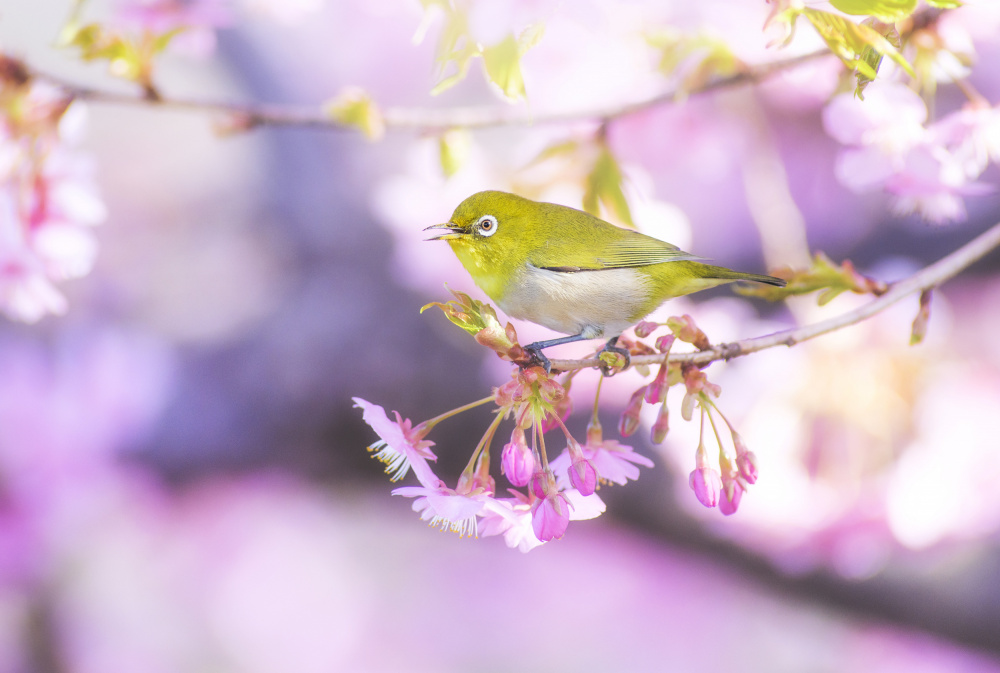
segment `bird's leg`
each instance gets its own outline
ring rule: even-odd
[[[598,352],[598,356],[604,352],[611,352],[619,354],[623,356],[625,360],[625,364],[623,370],[628,368],[631,362],[630,358],[630,354],[627,349],[617,346],[617,342],[620,334],[608,340],[604,347]],[[600,368],[604,376],[614,376],[615,370],[602,362]]]
[[[551,369],[551,362],[542,352],[543,349],[553,346],[584,340],[586,338],[581,334],[553,339],[534,342],[522,347],[530,356],[530,360],[526,365],[522,365],[522,368],[533,366],[541,366],[545,369],[546,373],[550,373]]]

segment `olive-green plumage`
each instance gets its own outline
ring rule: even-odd
[[[479,287],[510,316],[534,322],[560,332],[585,338],[614,337],[646,316],[666,300],[728,282],[744,280],[783,286],[785,281],[770,276],[738,272],[700,262],[698,258],[670,244],[631,230],[619,228],[580,210],[549,203],[541,203],[500,191],[485,191],[470,196],[457,207],[449,222],[427,228],[445,231],[431,240],[446,240]]]

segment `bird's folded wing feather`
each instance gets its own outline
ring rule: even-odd
[[[568,272],[607,269],[636,267],[675,261],[692,260],[698,261],[704,259],[686,252],[671,244],[639,233],[621,229],[622,235],[596,249],[589,246],[581,247],[578,241],[562,238],[548,241],[542,252],[528,261],[534,266],[551,270]],[[559,264],[545,263],[550,260],[559,260]]]

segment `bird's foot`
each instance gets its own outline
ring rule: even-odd
[[[536,366],[541,366],[547,374],[551,374],[551,362],[540,348],[535,347],[535,344],[530,344],[527,346],[522,347],[525,352],[528,356],[527,360],[518,363],[521,370]]]
[[[604,376],[609,377],[628,368],[631,364],[631,360],[629,350],[625,348],[617,346],[617,336],[608,341],[602,349],[598,353],[598,357],[601,361],[600,368]],[[624,359],[624,363],[620,366],[613,366],[605,361],[600,355],[604,353],[613,353],[619,355]]]

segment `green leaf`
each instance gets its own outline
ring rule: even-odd
[[[580,142],[573,139],[556,143],[545,148],[533,159],[526,165],[529,167],[537,165],[551,159],[561,156],[570,155],[576,152],[580,149]]]
[[[915,10],[917,6],[917,0],[830,0],[832,6],[846,14],[872,16],[887,22],[895,22],[910,16]]]
[[[715,77],[724,77],[734,74],[741,64],[725,42],[709,34],[683,35],[672,29],[663,29],[646,35],[646,42],[660,51],[660,60],[657,68],[667,76],[678,74],[683,78],[677,91],[682,94],[702,86]]]
[[[437,74],[437,82],[431,91],[431,95],[436,95],[455,85],[466,76],[472,59],[480,54],[481,50],[472,40],[468,31],[468,19],[464,9],[453,8],[449,2],[425,2],[425,11],[437,6],[445,13],[445,23],[436,50],[435,59]]]
[[[182,26],[168,31],[154,37],[152,44],[153,52],[154,54],[163,52],[167,47],[174,37],[186,30],[186,27]]]
[[[630,227],[634,227],[629,206],[622,188],[623,178],[619,165],[606,144],[602,143],[599,153],[592,169],[585,182],[585,190],[583,198],[583,206],[586,211],[600,218],[602,205],[623,223]]]
[[[879,33],[897,49],[901,47],[901,40],[894,23],[883,23],[874,17],[870,17],[861,23],[863,23]],[[870,45],[866,45],[859,57],[861,61],[868,65],[871,69],[877,72],[884,57]],[[855,94],[859,99],[864,100],[863,94],[864,90],[873,79],[857,71],[856,75],[857,83]]]
[[[962,6],[964,4],[959,0],[926,0],[927,4],[930,6],[941,9],[954,9]]]
[[[446,177],[450,177],[456,173],[464,163],[468,155],[471,141],[469,133],[463,129],[452,129],[442,134],[438,140],[440,161],[442,170]]]
[[[870,46],[874,51],[883,56],[887,56],[903,68],[912,77],[916,76],[909,63],[889,41],[870,26],[854,23],[841,16],[806,7],[802,12],[826,42],[829,48],[850,68],[855,69],[869,79],[875,79],[876,71],[871,64],[860,59],[866,46]]]
[[[741,295],[761,298],[771,301],[780,301],[789,296],[806,294],[816,291],[823,290],[818,297],[818,305],[825,305],[843,292],[850,291],[859,294],[881,295],[889,288],[886,284],[858,273],[850,261],[846,260],[840,265],[835,264],[823,252],[815,252],[811,268],[803,270],[781,269],[774,272],[775,276],[785,279],[788,284],[783,288],[759,285],[736,286],[735,291]]]
[[[378,107],[366,92],[359,88],[349,87],[343,91],[335,98],[325,103],[324,110],[329,117],[342,124],[354,127],[361,131],[370,140],[378,140],[384,135],[385,129],[384,121]]]
[[[524,83],[520,68],[520,52],[517,41],[513,35],[509,35],[504,40],[497,44],[484,49],[482,53],[487,76],[490,81],[498,87],[503,96],[511,100],[523,99],[526,95]]]

